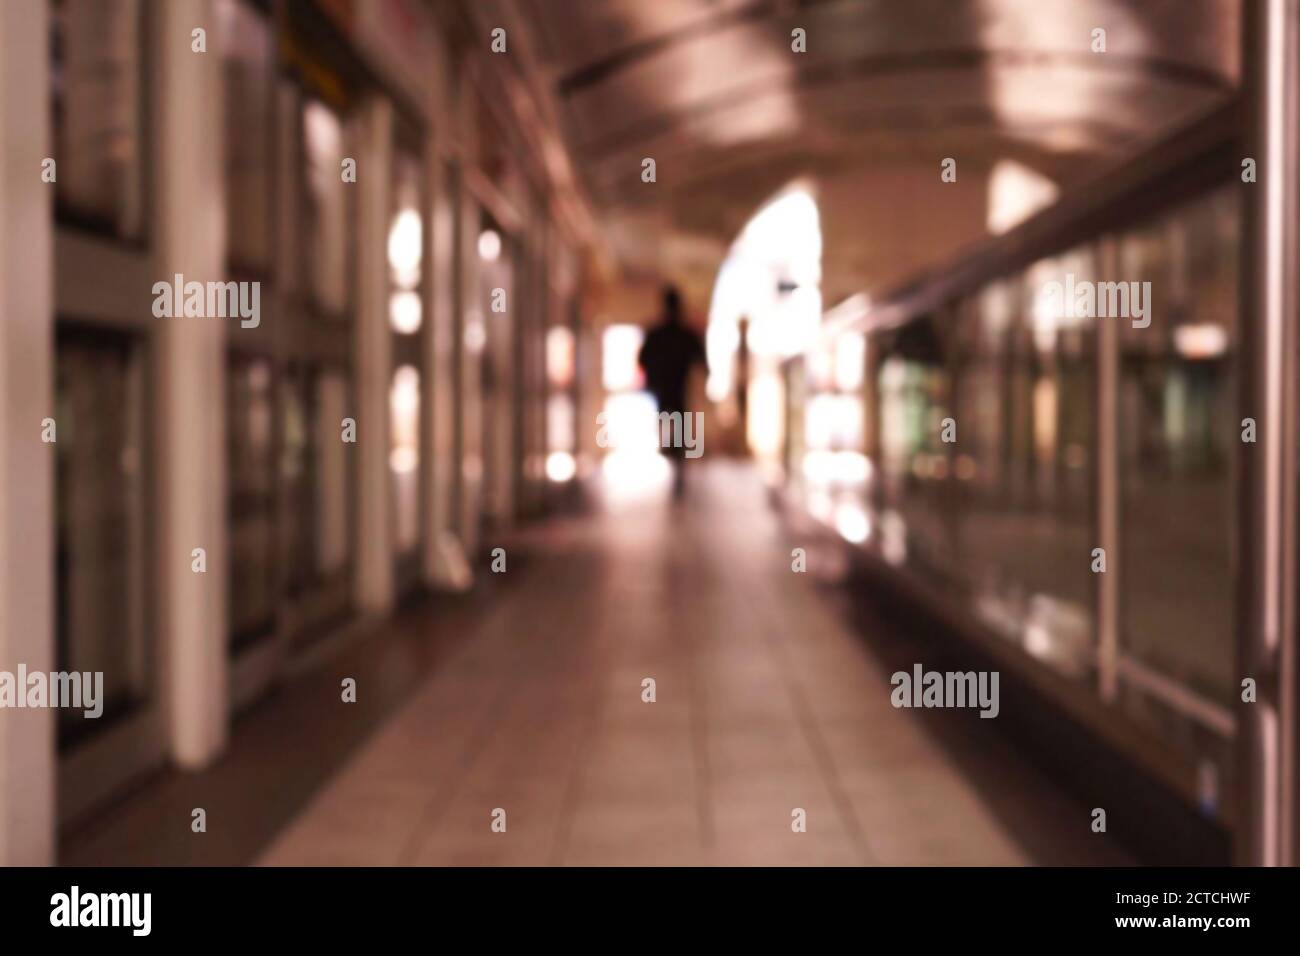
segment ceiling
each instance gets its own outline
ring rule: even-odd
[[[1066,188],[1232,94],[1238,77],[1237,0],[606,0],[501,0],[501,13],[525,28],[539,78],[554,103],[574,164],[617,258],[630,280],[672,278],[685,284],[697,308],[703,308],[718,264],[746,220],[764,201],[795,179],[811,185],[818,200],[824,233],[823,288],[828,305],[857,290],[880,293],[985,234],[989,170],[996,161],[1013,158]],[[939,165],[948,156],[957,160],[957,182],[943,183]],[[806,53],[792,52],[792,30],[806,31]],[[656,162],[656,183],[641,181],[645,157]],[[1105,29],[1105,53],[1093,52],[1094,29]]]

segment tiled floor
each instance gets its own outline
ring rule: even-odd
[[[701,470],[686,504],[656,500],[543,526],[519,543],[519,575],[396,714],[359,749],[260,858],[264,864],[452,865],[457,864],[928,864],[1125,863],[1123,852],[1087,831],[1087,813],[1026,766],[974,712],[942,712],[966,747],[960,770],[949,749],[914,712],[891,708],[889,674],[861,635],[848,628],[814,575],[791,572],[791,546],[750,470],[721,465]],[[654,704],[641,700],[645,677],[656,680]],[[806,811],[806,833],[791,829],[795,808]],[[492,830],[495,810],[505,810],[505,833]]]

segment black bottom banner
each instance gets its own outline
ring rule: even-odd
[[[685,870],[373,869],[51,869],[0,869],[0,916],[7,941],[71,936],[120,944],[290,941],[300,944],[421,940],[427,943],[503,942],[509,940],[612,943],[624,937],[683,941],[706,936],[771,943],[785,936],[807,945],[849,938],[870,942],[902,935],[921,943],[949,939],[1064,941],[1101,936],[1148,946],[1194,937],[1232,946],[1246,934],[1263,930],[1277,940],[1294,927],[1299,878],[1295,870],[1215,869],[960,869]]]

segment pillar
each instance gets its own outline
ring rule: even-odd
[[[392,371],[392,344],[387,312],[388,273],[387,234],[390,217],[392,106],[385,98],[374,96],[366,101],[358,128],[356,187],[359,191],[359,225],[357,245],[358,291],[356,326],[357,395],[359,415],[357,421],[358,537],[356,569],[356,604],[363,614],[383,614],[391,609],[395,600],[391,475],[389,465],[390,439],[389,395]]]
[[[55,665],[53,622],[53,478],[54,446],[41,441],[41,419],[54,416],[52,374],[53,339],[52,242],[53,184],[41,182],[41,165],[50,148],[49,112],[48,27],[46,0],[6,0],[0,4],[0,224],[0,417],[5,437],[0,444],[0,669],[14,673],[21,662],[31,671],[50,671]],[[0,866],[41,865],[54,863],[56,752],[54,714],[50,709],[0,709]]]
[[[160,318],[156,340],[156,394],[157,422],[159,634],[163,643],[164,687],[170,752],[177,765],[195,769],[209,764],[223,749],[228,733],[227,562],[225,403],[226,319]],[[150,129],[153,144],[154,218],[151,238],[159,280],[182,274],[187,282],[225,280],[225,230],[222,77],[212,0],[172,0],[152,7],[156,22],[155,108]],[[207,30],[207,53],[193,51],[192,30]],[[197,547],[206,551],[206,572],[194,572],[192,553]],[[141,310],[151,307],[142,289]]]

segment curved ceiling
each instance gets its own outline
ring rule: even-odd
[[[705,291],[730,241],[762,202],[795,177],[814,185],[826,234],[824,284],[828,304],[858,289],[881,290],[941,258],[983,232],[988,172],[998,159],[1015,159],[1066,187],[1233,94],[1238,76],[1238,4],[1233,0],[587,0],[507,0],[508,12],[526,27],[540,73],[558,107],[572,156],[618,256],[633,275],[671,276]],[[958,160],[958,183],[941,183],[940,162],[948,156]],[[657,182],[641,182],[642,159],[655,158]],[[805,31],[807,52],[792,51],[792,30]],[[1105,53],[1093,51],[1097,29],[1105,30]]]

